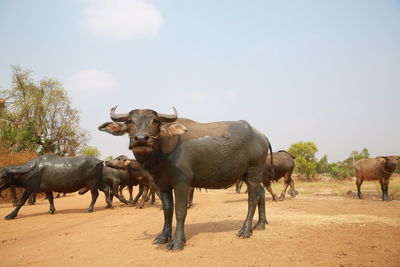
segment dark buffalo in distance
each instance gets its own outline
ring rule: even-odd
[[[365,179],[367,181],[375,180],[379,180],[382,192],[382,201],[389,201],[391,200],[388,194],[388,187],[390,178],[392,174],[395,170],[400,160],[400,156],[383,156],[374,158],[366,159],[362,159],[356,162],[355,165],[356,184],[358,192],[358,197],[363,200],[363,196],[361,192],[361,185]]]
[[[61,157],[54,155],[42,155],[22,165],[14,165],[1,168],[0,173],[0,191],[10,186],[13,186],[25,188],[23,195],[19,201],[17,207],[4,219],[12,219],[16,217],[20,209],[25,203],[30,195],[33,193],[45,192],[50,204],[49,214],[53,214],[55,211],[52,191],[69,193],[77,191],[84,187],[89,187],[92,194],[92,200],[87,211],[92,213],[95,202],[98,196],[98,188],[106,190],[106,187],[101,184],[102,171],[103,167],[103,162],[91,156],[67,157]]]
[[[248,188],[248,211],[246,219],[238,234],[242,238],[249,238],[253,231],[252,222],[255,211],[258,205],[259,219],[254,228],[259,230],[264,229],[267,222],[265,211],[265,194],[261,181],[264,165],[270,146],[268,139],[245,121],[199,123],[189,119],[179,118],[175,109],[173,115],[165,115],[149,109],[136,109],[124,114],[116,114],[113,107],[110,115],[113,122],[105,123],[99,126],[99,130],[115,135],[128,134],[130,141],[129,146],[140,165],[152,174],[159,188],[164,212],[164,225],[162,231],[154,240],[154,244],[168,243],[167,249],[178,250],[183,248],[186,241],[184,230],[184,225],[187,213],[188,198],[190,187],[217,189],[230,187],[240,178],[244,179]],[[175,196],[176,231],[172,237],[172,220],[174,208],[173,191]]]
[[[273,191],[271,187],[271,181],[276,182],[283,177],[284,179],[284,186],[282,191],[279,197],[279,201],[285,199],[285,194],[288,187],[290,185],[289,193],[293,199],[298,193],[294,187],[294,182],[292,178],[292,173],[294,169],[295,163],[295,157],[291,155],[291,154],[284,150],[280,150],[280,151],[272,153],[273,155],[273,168],[271,165],[270,156],[269,154],[265,163],[265,168],[262,181],[267,190],[269,191],[273,198],[273,201],[277,201],[278,199],[277,195]]]
[[[267,190],[269,191],[274,201],[281,200],[285,199],[285,194],[288,187],[290,185],[289,193],[293,199],[298,193],[294,187],[294,182],[291,175],[294,169],[295,163],[295,157],[291,155],[291,154],[284,150],[280,150],[280,151],[272,153],[273,159],[273,169],[271,163],[271,155],[268,155],[265,164],[265,168],[262,181]],[[271,185],[271,181],[276,182],[284,176],[284,186],[279,199],[273,191]],[[243,182],[242,180],[238,180],[236,186],[236,192],[240,193]]]
[[[155,201],[154,194],[158,192],[158,188],[149,172],[145,170],[133,159],[128,159],[126,156],[122,155],[112,160],[105,161],[106,168],[105,166],[103,173],[103,181],[112,188],[113,194],[123,202],[127,204],[130,202],[126,201],[122,194],[119,194],[118,190],[120,186],[134,186],[139,185],[139,191],[136,197],[132,200],[131,204],[134,205],[142,195],[142,199],[139,204],[139,208],[142,208],[149,197],[149,191],[152,196],[152,205]]]

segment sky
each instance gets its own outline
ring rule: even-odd
[[[137,108],[149,108],[162,113],[173,113],[173,105],[180,116],[203,122],[244,119],[268,136],[274,151],[289,148],[291,144],[301,141],[314,142],[318,148],[317,158],[327,154],[329,162],[344,160],[352,152],[367,148],[371,156],[400,155],[400,131],[399,114],[400,92],[400,1],[396,0],[250,0],[205,0],[200,1],[168,0],[1,0],[0,5],[0,89],[11,88],[12,64],[33,72],[33,78],[38,81],[47,77],[61,81],[72,102],[72,106],[80,111],[81,126],[92,134],[89,145],[97,147],[103,156],[133,155],[128,149],[129,137],[118,137],[96,130],[99,125],[109,120],[110,107],[118,105],[116,112],[125,113]]]

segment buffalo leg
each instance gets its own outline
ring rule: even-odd
[[[284,180],[284,185],[283,189],[279,198],[279,200],[284,200],[285,198],[285,194],[288,187],[290,183],[290,179],[285,173]]]
[[[36,193],[33,193],[29,196],[27,204],[28,203],[30,205],[34,205],[36,202]]]
[[[173,198],[172,189],[170,190],[160,191],[160,198],[162,202],[163,211],[164,215],[164,225],[161,233],[157,236],[153,242],[153,244],[162,244],[167,243],[170,238],[171,238],[172,226],[172,221],[174,208],[173,203]]]
[[[265,228],[265,224],[268,224],[266,217],[265,210],[265,191],[261,184],[257,195],[258,206],[258,210],[259,220],[253,228],[253,229],[258,230],[264,230]]]
[[[144,203],[147,202],[150,196],[149,194],[150,188],[148,186],[144,185],[143,188],[143,195],[139,205],[139,208],[143,208],[144,207]]]
[[[175,202],[176,227],[175,233],[172,239],[168,243],[167,250],[182,250],[184,247],[186,241],[185,236],[184,229],[184,225],[187,213],[187,204],[189,192],[189,188],[188,184],[184,182],[180,182],[180,183],[174,186]]]
[[[389,201],[391,200],[388,194],[388,191],[389,179],[385,180],[383,179],[378,180],[380,181],[381,188],[382,192],[382,200],[385,201]]]
[[[14,219],[17,215],[21,207],[24,205],[31,194],[32,193],[31,191],[26,189],[23,194],[21,198],[18,202],[16,207],[11,213],[6,216],[5,215],[5,219],[9,220],[10,219]]]
[[[119,183],[114,183],[112,186],[112,192],[115,197],[116,197],[122,202],[128,205],[129,203],[122,194],[120,195],[118,191],[119,187]]]
[[[153,190],[151,190],[151,204],[152,206],[155,202],[156,201],[155,196],[156,192]]]
[[[121,186],[123,185],[119,186],[119,187],[118,191],[120,195],[123,195],[123,188],[126,186]]]
[[[295,196],[298,195],[298,191],[296,189],[295,191],[294,182],[293,180],[290,176],[290,188],[288,192],[291,196],[291,198],[297,197]]]
[[[92,198],[89,208],[88,207],[87,212],[93,212],[94,206],[95,203],[99,194],[98,191],[97,187],[91,187],[91,192]]]
[[[188,200],[187,208],[191,208],[189,207],[193,206],[193,200],[194,192],[195,188],[194,187],[190,187],[189,195]]]
[[[144,186],[141,184],[140,183],[138,193],[133,200],[132,200],[130,204],[133,205],[135,205],[139,199],[142,195],[143,194]]]
[[[240,192],[244,181],[242,179],[238,179],[240,180],[237,180],[236,185],[236,193],[238,193],[239,195]]]
[[[274,202],[275,200],[275,203],[278,199],[277,195],[273,192],[271,185],[271,181],[269,178],[267,181],[263,181],[263,183],[267,190],[271,195],[273,199]]]
[[[13,186],[11,186],[10,189],[11,196],[13,205],[13,207],[16,207],[18,203],[17,195],[16,190],[17,189]]]
[[[248,192],[248,211],[246,219],[242,227],[238,233],[238,236],[242,238],[249,238],[252,233],[252,222],[256,208],[257,208],[258,203],[262,199],[257,199],[259,194],[262,170],[256,167],[252,167],[247,170],[248,177],[245,180],[247,186]],[[257,226],[258,229],[262,229],[262,225],[266,223],[265,212],[265,205],[260,204],[259,208],[264,208],[264,210],[259,212],[260,217]]]
[[[105,208],[110,208],[114,207],[112,205],[113,193],[111,192],[109,187],[107,186],[105,186],[102,191],[103,191],[103,192],[105,196],[105,200],[107,204]]]
[[[133,199],[133,186],[131,185],[128,186],[129,196],[129,203],[131,203]]]
[[[357,177],[356,183],[358,194],[359,199],[363,199],[364,198],[362,193],[361,192],[361,187],[363,180],[364,179],[360,178]]]
[[[50,214],[54,214],[55,210],[53,197],[53,193],[50,191],[46,192],[45,193],[50,205],[50,208],[48,212]]]

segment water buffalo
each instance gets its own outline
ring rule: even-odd
[[[290,184],[290,188],[289,193],[293,199],[298,193],[294,187],[294,182],[291,176],[293,171],[295,162],[294,158],[291,154],[284,150],[280,150],[280,151],[272,153],[273,159],[273,169],[271,163],[271,155],[268,155],[265,163],[265,167],[262,180],[263,184],[270,193],[273,198],[273,201],[282,200],[285,198],[285,192]],[[284,176],[284,186],[281,194],[279,198],[277,196],[273,191],[271,185],[271,181],[275,182]],[[238,180],[236,184],[236,192],[239,194],[244,180]]]
[[[128,204],[122,194],[118,194],[118,189],[120,185],[125,186],[134,186],[139,185],[139,191],[136,197],[132,200],[131,204],[135,204],[143,193],[142,201],[138,204],[140,209],[144,206],[144,202],[148,200],[149,196],[149,190],[151,195],[158,193],[158,188],[149,172],[145,170],[134,160],[129,160],[126,156],[122,155],[112,160],[105,161],[106,168],[104,168],[103,175],[103,181],[112,188],[113,194],[123,202]],[[154,203],[155,199],[153,196],[152,203]]]
[[[395,170],[397,165],[400,160],[400,157],[396,156],[384,156],[380,157],[366,159],[361,159],[355,163],[355,167],[356,183],[358,192],[358,196],[361,200],[363,197],[361,190],[361,185],[364,180],[379,180],[381,186],[382,194],[382,201],[390,201],[390,198],[388,194],[388,189],[389,181],[390,177]]]
[[[167,250],[178,250],[183,249],[185,242],[184,224],[187,213],[188,196],[190,187],[217,189],[230,187],[240,178],[244,179],[248,188],[248,211],[246,219],[238,234],[242,238],[248,238],[252,233],[252,222],[255,211],[258,205],[259,220],[254,228],[259,230],[264,229],[267,222],[265,211],[265,192],[261,184],[261,180],[265,162],[270,146],[268,139],[245,121],[199,123],[189,119],[179,118],[174,107],[174,115],[165,115],[149,109],[136,109],[124,114],[116,114],[114,106],[110,115],[113,122],[102,123],[98,129],[114,135],[121,135],[128,134],[130,139],[129,147],[142,167],[151,173],[160,189],[160,193],[164,212],[164,225],[162,231],[154,240],[154,244],[168,243]],[[172,220],[174,208],[173,189],[175,197],[176,227],[175,233],[172,239]]]
[[[131,182],[132,183],[128,185],[135,185],[139,185],[139,192],[135,198],[132,202],[134,205],[143,192],[143,197],[139,204],[139,208],[143,208],[144,204],[150,197],[149,192],[152,196],[152,204],[154,203],[155,199],[154,195],[157,194],[159,195],[159,191],[158,188],[149,172],[143,169],[136,160],[130,159],[126,156],[122,155],[112,160],[107,160],[105,163],[106,166],[117,169],[117,170],[126,172]],[[127,185],[129,184],[125,184],[123,185]]]
[[[92,195],[92,200],[87,211],[92,212],[96,200],[98,196],[98,188],[105,189],[101,184],[101,178],[103,166],[103,162],[91,156],[67,157],[61,157],[54,155],[43,155],[22,165],[14,166],[9,166],[3,167],[0,171],[0,191],[10,186],[22,187],[25,188],[23,195],[19,201],[17,207],[4,219],[12,219],[16,217],[20,209],[25,203],[29,196],[33,193],[45,192],[50,204],[49,214],[53,214],[55,211],[52,191],[69,193],[77,191],[83,187],[90,187]]]
[[[285,194],[288,187],[290,185],[289,193],[293,199],[298,193],[294,187],[294,182],[291,176],[294,168],[295,162],[295,157],[290,154],[287,151],[282,150],[273,153],[273,167],[274,175],[272,172],[272,167],[269,159],[270,155],[269,154],[265,163],[265,168],[262,181],[268,191],[269,191],[273,198],[273,201],[277,201],[278,199],[277,195],[273,191],[271,187],[271,181],[277,182],[280,178],[284,177],[284,186],[280,196],[278,200],[282,200],[285,198]]]

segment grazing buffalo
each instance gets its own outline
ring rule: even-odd
[[[142,201],[138,204],[140,209],[144,206],[144,202],[148,200],[149,196],[149,190],[152,196],[152,205],[155,201],[154,194],[158,192],[158,188],[154,182],[153,178],[148,171],[144,170],[135,160],[130,160],[125,156],[120,156],[112,160],[105,161],[106,168],[105,166],[103,173],[103,181],[112,188],[113,194],[123,202],[128,204],[123,195],[118,193],[118,188],[121,186],[134,186],[139,185],[139,191],[136,197],[132,200],[131,204],[134,205],[138,200],[143,193]]]
[[[246,219],[238,234],[242,238],[248,238],[252,233],[252,222],[255,211],[258,205],[259,219],[254,228],[259,230],[264,229],[267,222],[265,211],[265,194],[261,181],[264,165],[270,146],[268,139],[245,121],[199,123],[189,119],[179,118],[174,107],[174,115],[165,115],[149,109],[136,109],[124,114],[115,114],[115,107],[111,111],[111,119],[115,122],[108,122],[99,126],[99,130],[115,135],[128,134],[130,139],[129,147],[142,167],[151,173],[160,189],[160,193],[164,212],[164,225],[162,231],[154,240],[154,244],[168,243],[167,249],[178,250],[183,249],[185,242],[184,224],[187,213],[188,197],[190,187],[208,188],[213,189],[227,188],[234,184],[239,178],[243,178],[248,188],[248,211]],[[172,238],[172,220],[174,208],[173,197],[173,189],[175,197],[176,230]]]
[[[53,214],[55,211],[52,191],[59,192],[64,192],[68,193],[77,191],[83,187],[90,187],[92,195],[92,200],[87,211],[92,213],[95,202],[98,196],[98,188],[107,189],[101,183],[101,179],[103,166],[103,162],[91,156],[67,157],[61,157],[54,155],[43,155],[22,165],[14,166],[7,166],[0,169],[0,191],[10,186],[22,187],[25,188],[23,195],[19,201],[17,207],[4,219],[12,219],[16,217],[20,209],[25,203],[29,196],[33,193],[45,192],[50,204],[49,214]]]
[[[280,151],[272,153],[273,161],[273,168],[271,162],[271,155],[268,155],[267,159],[266,159],[262,182],[273,198],[273,201],[282,200],[285,198],[285,194],[288,186],[290,185],[289,193],[293,199],[298,193],[294,187],[294,182],[291,176],[294,168],[295,160],[294,162],[295,157],[291,155],[291,154],[284,150],[280,150]],[[273,191],[271,185],[271,181],[276,182],[284,176],[284,187],[281,194],[279,198],[277,196]],[[239,194],[244,180],[238,180],[236,184],[236,192]]]
[[[382,201],[390,201],[390,198],[388,194],[388,189],[389,181],[390,177],[395,170],[397,165],[400,160],[400,157],[396,156],[384,156],[380,157],[366,159],[361,159],[355,163],[355,167],[356,183],[358,192],[358,196],[361,200],[363,197],[361,190],[361,185],[364,180],[379,180],[381,186],[382,194]]]

